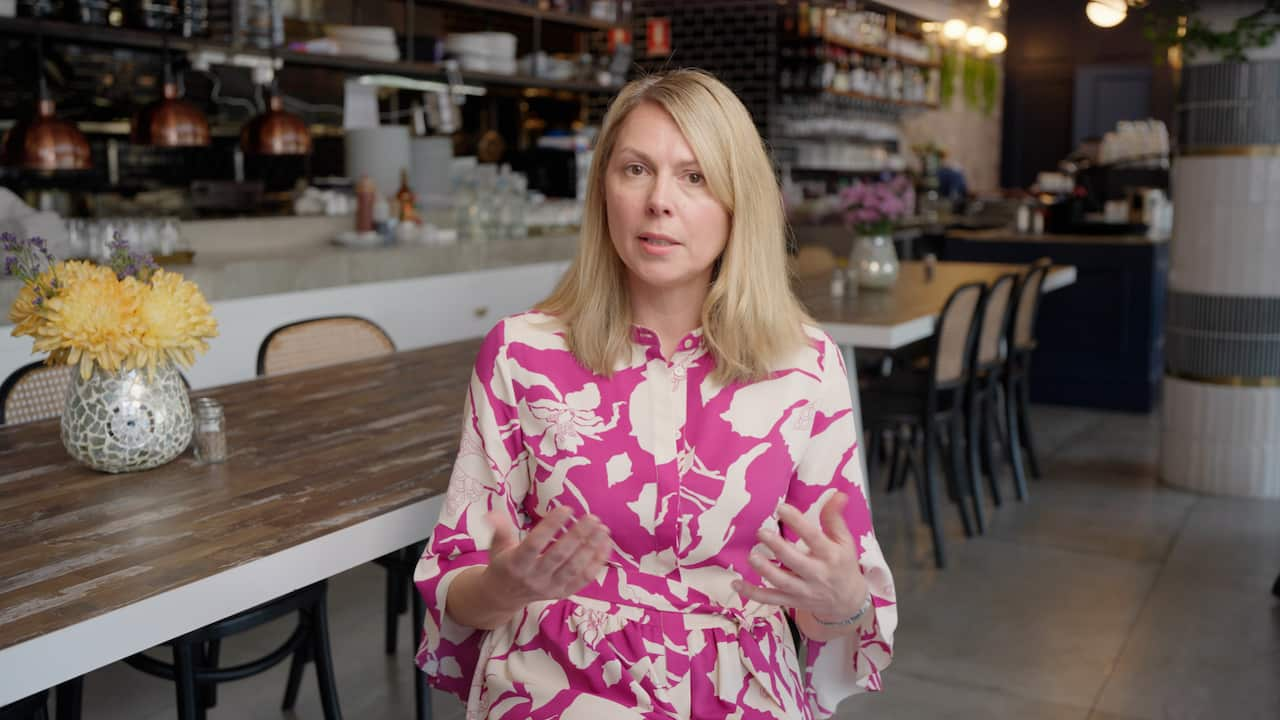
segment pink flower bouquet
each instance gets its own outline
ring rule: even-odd
[[[859,235],[880,235],[892,233],[894,222],[908,215],[915,204],[914,189],[910,179],[900,175],[886,181],[864,183],[860,182],[842,190],[839,197],[845,223],[856,230]]]

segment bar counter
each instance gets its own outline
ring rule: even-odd
[[[1078,282],[1070,288],[1043,297],[1036,331],[1038,346],[1031,365],[1032,401],[1146,413],[1159,403],[1163,365],[1165,298],[1169,267],[1168,240],[1134,235],[1025,234],[1009,230],[954,230],[947,233],[942,258],[954,261],[1024,263],[1043,257],[1078,268]]]

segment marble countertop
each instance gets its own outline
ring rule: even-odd
[[[350,226],[351,218],[267,218],[184,223],[182,232],[195,253],[193,263],[168,267],[196,283],[209,302],[289,292],[479,270],[572,259],[577,247],[577,234],[532,235],[526,238],[463,243],[439,246],[403,245],[363,249],[341,247],[332,243],[333,236]],[[21,286],[15,278],[0,278],[0,310],[10,307]]]

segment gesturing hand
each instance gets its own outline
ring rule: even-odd
[[[733,584],[734,589],[750,600],[807,611],[819,619],[835,622],[853,616],[865,601],[869,588],[859,566],[855,541],[841,515],[849,496],[837,492],[820,510],[821,528],[812,524],[793,506],[784,503],[778,510],[779,519],[807,544],[808,552],[770,528],[762,528],[758,538],[772,551],[783,567],[776,565],[759,552],[751,552],[751,566],[774,587],[765,588],[740,580]]]
[[[604,566],[612,548],[607,528],[594,515],[588,515],[576,521],[569,530],[557,539],[557,535],[572,517],[572,508],[560,506],[549,513],[521,540],[508,515],[502,512],[490,512],[486,517],[495,528],[489,551],[489,562],[484,572],[483,582],[495,593],[492,597],[515,610],[531,602],[564,598],[579,590],[591,581]]]

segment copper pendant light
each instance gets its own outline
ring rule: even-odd
[[[312,146],[310,133],[305,123],[297,116],[284,110],[281,97],[272,91],[269,98],[269,110],[254,117],[242,128],[240,142],[242,151],[249,155],[308,155]]]
[[[248,155],[307,155],[311,153],[312,143],[309,130],[301,118],[285,110],[282,99],[277,90],[276,80],[273,74],[269,93],[268,110],[254,117],[242,128],[240,142],[241,150]],[[270,54],[274,73],[276,54],[274,0],[267,3],[270,15]]]
[[[56,106],[50,95],[44,75],[43,50],[43,34],[37,40],[38,103],[35,115],[31,118],[17,123],[9,129],[0,145],[0,157],[6,165],[18,166],[28,170],[45,171],[85,170],[92,167],[90,147],[86,138],[73,123],[56,117]]]
[[[163,99],[150,104],[141,109],[134,118],[131,130],[131,143],[171,148],[206,146],[210,144],[210,128],[204,113],[193,104],[181,98],[177,84],[173,76],[170,60],[168,42],[168,28],[166,28],[164,39],[164,68]]]
[[[188,147],[207,146],[210,142],[210,129],[204,114],[196,106],[180,97],[177,84],[169,79],[163,85],[164,99],[150,104],[142,109],[135,118],[131,132],[131,142],[159,147]]]

